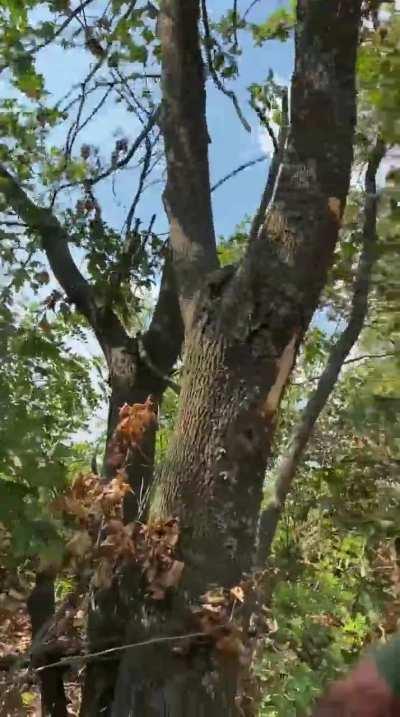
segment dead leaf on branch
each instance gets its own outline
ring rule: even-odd
[[[76,532],[68,542],[66,546],[66,550],[69,555],[77,559],[81,559],[86,556],[89,551],[91,551],[93,543],[91,538],[87,530],[82,530]]]
[[[153,398],[150,395],[143,404],[137,403],[132,405],[124,404],[119,411],[119,420],[110,443],[109,453],[107,461],[111,468],[118,468],[126,464],[128,457],[130,451],[137,451],[144,455],[142,447],[146,433],[150,430],[154,430],[157,425],[157,406]]]

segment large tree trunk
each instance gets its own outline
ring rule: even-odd
[[[263,482],[281,397],[293,367],[297,351],[318,302],[334,252],[349,185],[355,117],[355,65],[361,0],[345,1],[297,0],[296,63],[292,85],[290,131],[272,200],[258,234],[251,243],[243,263],[236,269],[229,268],[204,277],[214,266],[214,240],[207,202],[202,223],[203,194],[210,189],[204,161],[207,156],[202,70],[197,31],[198,0],[162,0],[160,37],[163,48],[164,129],[168,172],[167,199],[171,222],[171,235],[186,331],[184,375],[175,435],[152,496],[150,518],[180,517],[181,524],[180,552],[185,568],[179,591],[160,606],[145,598],[138,576],[127,579],[129,599],[122,605],[123,585],[113,606],[126,624],[124,639],[128,643],[155,639],[154,643],[127,651],[122,659],[113,705],[97,702],[115,717],[123,715],[153,717],[196,717],[241,714],[236,701],[240,668],[238,659],[222,657],[209,645],[198,646],[190,656],[177,657],[172,653],[173,637],[189,632],[191,608],[211,585],[231,588],[252,566]],[[101,713],[92,705],[81,713],[86,717]],[[159,642],[159,638],[171,638],[171,642]],[[184,279],[196,275],[192,284]]]

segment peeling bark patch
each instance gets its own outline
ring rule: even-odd
[[[329,197],[328,202],[328,210],[335,220],[337,224],[341,224],[341,218],[342,214],[341,209],[341,200],[336,197]]]
[[[264,406],[264,413],[266,417],[273,415],[278,408],[280,399],[293,365],[296,349],[297,333],[295,333],[290,341],[285,348],[281,356],[277,361],[277,365],[278,369],[276,379],[267,396]]]

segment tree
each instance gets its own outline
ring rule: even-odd
[[[27,25],[26,12],[10,2],[7,8],[15,22],[3,35],[5,65],[12,67],[16,85],[34,99],[42,96],[42,84],[31,59],[42,43],[51,42],[79,15],[87,48],[97,58],[77,99],[78,108],[84,105],[95,71],[107,63],[114,86],[125,88],[130,79],[118,73],[119,62],[143,57],[143,49],[133,42],[129,28],[140,26],[151,42],[160,42],[162,102],[160,108],[147,107],[143,129],[131,147],[119,143],[111,168],[100,167],[90,148],[81,149],[83,161],[73,160],[71,152],[83,120],[79,109],[57,168],[56,181],[83,188],[82,204],[59,219],[54,208],[60,185],[55,188],[50,205],[43,208],[23,185],[32,173],[18,147],[3,145],[0,179],[5,211],[12,210],[37,251],[42,250],[69,303],[76,307],[93,331],[107,360],[111,389],[105,473],[113,478],[112,442],[122,404],[143,403],[150,394],[159,404],[184,341],[182,380],[175,432],[158,475],[153,483],[154,425],[130,457],[129,478],[136,494],[143,485],[149,496],[147,512],[150,525],[180,519],[179,553],[185,570],[176,591],[160,604],[148,597],[140,575],[129,569],[109,588],[96,591],[89,627],[90,647],[102,649],[106,635],[112,644],[150,642],[141,650],[127,650],[119,663],[89,662],[81,715],[130,714],[238,714],[237,694],[244,647],[240,639],[212,640],[191,646],[191,656],[170,658],[172,637],[187,634],[193,608],[212,585],[234,590],[253,565],[266,466],[270,458],[280,402],[332,264],[350,183],[356,115],[355,69],[361,14],[361,0],[342,3],[298,0],[295,24],[295,60],[288,127],[282,98],[283,120],[267,182],[244,255],[238,264],[219,268],[211,204],[204,70],[199,25],[199,0],[162,0],[159,9],[149,3],[146,11],[112,2],[112,20],[103,12],[96,24],[88,23],[85,13],[88,2],[68,11],[62,25],[41,23],[36,33]],[[153,238],[152,225],[141,235],[138,222],[132,231],[138,194],[129,210],[124,244],[105,224],[93,188],[100,179],[125,166],[141,145],[145,145],[139,180],[139,194],[150,167],[158,123],[163,136],[167,175],[164,199],[169,221],[169,243],[163,250],[164,260],[159,296],[147,331],[132,336],[127,327],[132,301],[128,294],[131,280],[145,258],[146,243]],[[36,162],[46,165],[27,124],[15,123],[15,107],[7,100],[7,126],[25,148],[30,145]],[[216,70],[206,4],[202,2],[205,56],[214,81],[221,83]],[[78,268],[70,247],[70,230],[78,247],[85,247],[92,283]],[[137,500],[128,500],[125,513],[127,523],[137,518]],[[148,35],[146,20],[156,13],[158,39]],[[275,33],[287,32],[288,16],[275,21]],[[44,166],[36,191],[51,177],[51,166]],[[42,117],[43,122],[56,123],[58,112]],[[112,54],[112,42],[120,42],[120,57]],[[24,22],[30,46],[20,37]],[[13,32],[19,41],[11,46]]]

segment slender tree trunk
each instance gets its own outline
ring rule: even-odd
[[[39,635],[44,627],[53,616],[55,611],[54,577],[45,573],[38,573],[36,577],[36,583],[27,601],[28,610],[31,622],[32,636],[32,642]],[[53,668],[40,673],[41,703],[42,713],[42,717],[67,717],[67,703],[63,679],[63,670],[59,668]]]

